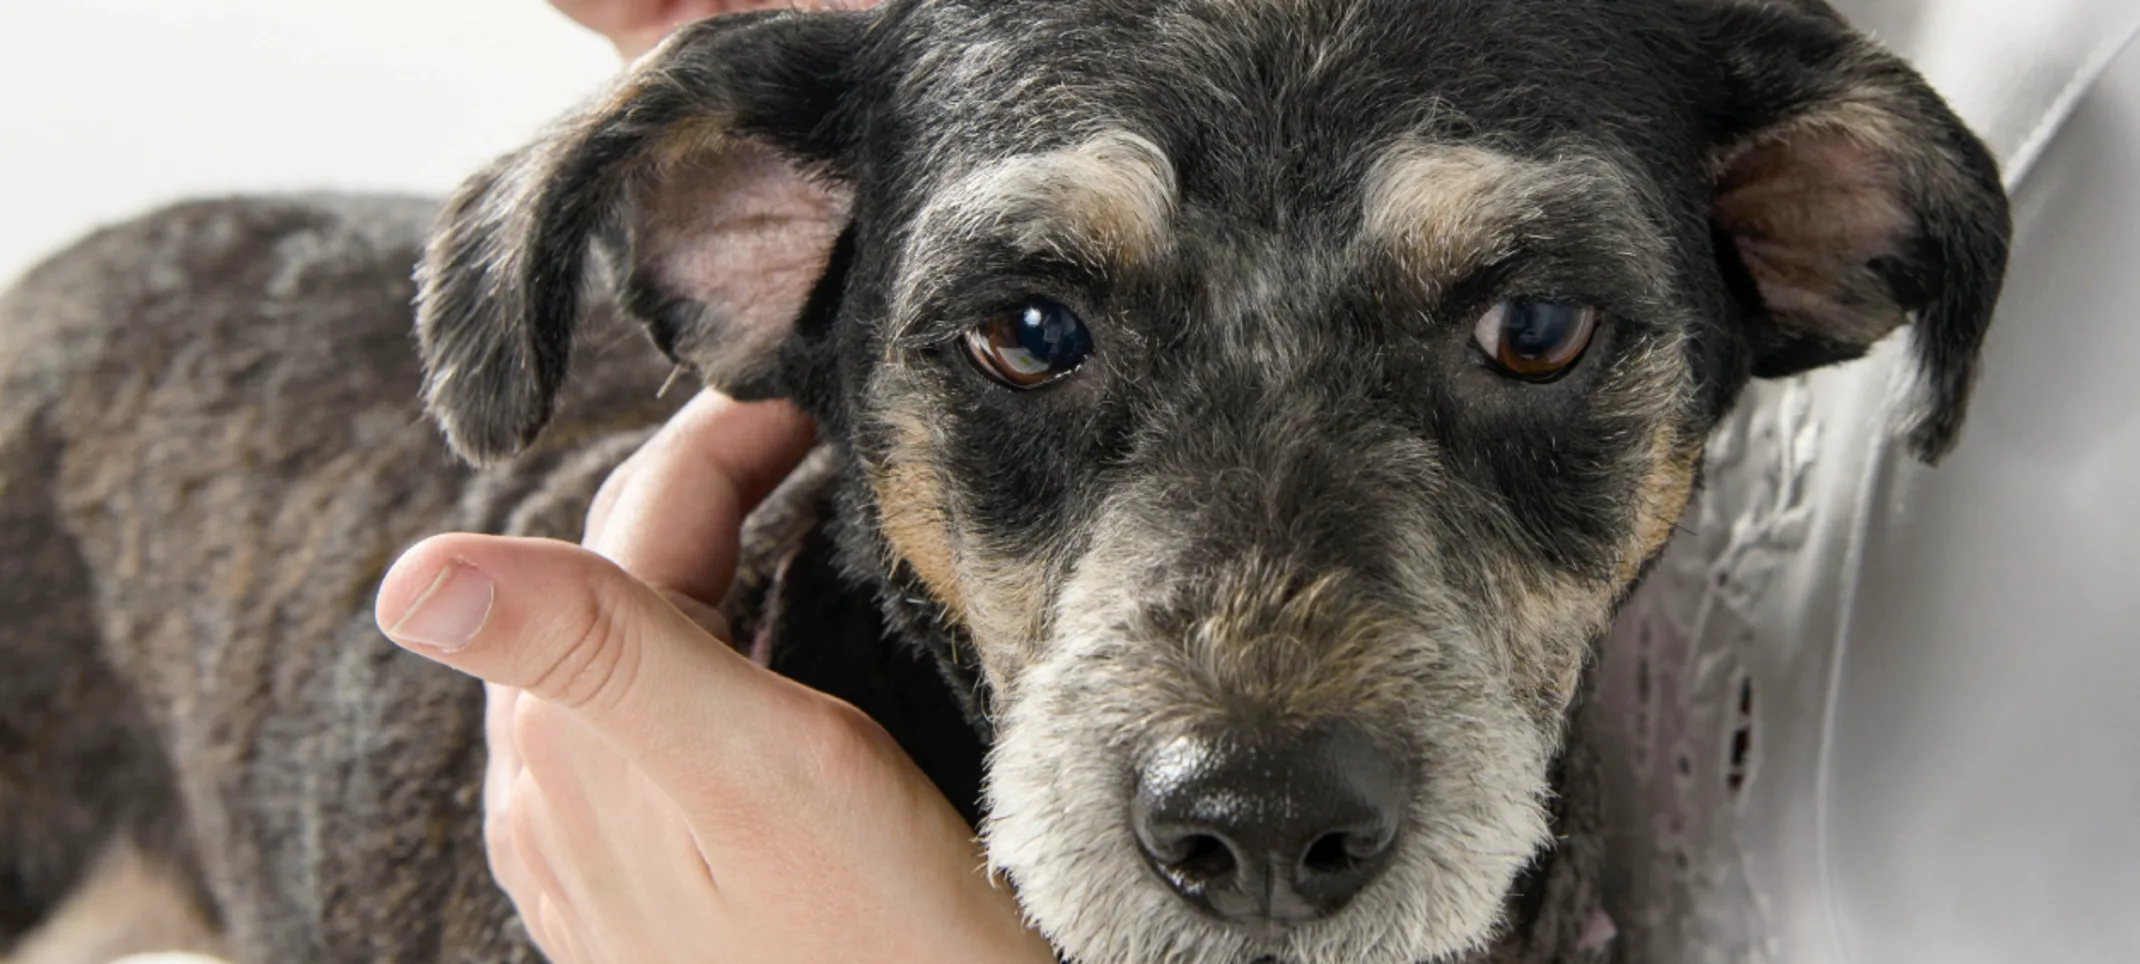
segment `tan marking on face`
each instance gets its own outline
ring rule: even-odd
[[[1110,131],[1070,149],[1008,160],[986,168],[965,180],[942,198],[950,209],[969,217],[986,217],[1010,228],[1016,241],[1030,252],[1070,252],[1113,265],[1131,264],[1151,257],[1164,242],[1172,221],[1176,191],[1171,163],[1155,143],[1125,131]]]
[[[1028,253],[1112,268],[1128,266],[1154,258],[1168,244],[1177,198],[1172,163],[1151,140],[1119,129],[1097,134],[1072,148],[999,160],[958,178],[936,193],[918,216],[895,306],[895,315],[912,323],[911,309],[922,283],[939,272],[934,253],[955,247],[956,242],[985,237],[999,238]]]
[[[1635,579],[1643,564],[1663,548],[1691,499],[1701,446],[1680,444],[1677,431],[1670,425],[1660,425],[1652,435],[1650,447],[1651,468],[1642,481],[1637,496],[1636,516],[1632,539],[1623,555],[1618,574],[1623,585]]]
[[[1608,626],[1619,587],[1600,580],[1581,580],[1561,573],[1534,570],[1514,572],[1502,582],[1502,593],[1512,630],[1507,659],[1513,691],[1541,717],[1558,717],[1575,694],[1589,643]]]
[[[1559,714],[1576,693],[1589,645],[1607,631],[1617,604],[1646,561],[1664,546],[1692,496],[1702,444],[1683,440],[1679,428],[1687,402],[1683,344],[1677,337],[1663,339],[1624,359],[1595,403],[1642,418],[1651,426],[1646,446],[1628,453],[1629,469],[1639,474],[1627,534],[1611,572],[1581,578],[1547,566],[1513,561],[1499,572],[1497,594],[1511,617],[1510,666],[1517,690],[1546,712]]]
[[[1627,188],[1611,163],[1591,157],[1538,161],[1478,147],[1405,142],[1387,150],[1371,167],[1364,196],[1362,234],[1367,241],[1394,249],[1412,273],[1430,279],[1449,278],[1507,255],[1526,224],[1542,218],[1553,198],[1584,196],[1620,204],[1629,201]]]
[[[1395,712],[1402,703],[1401,689],[1376,657],[1380,646],[1402,630],[1395,620],[1349,593],[1343,573],[1321,573],[1305,583],[1290,568],[1251,558],[1227,573],[1214,610],[1196,623],[1181,643],[1188,671],[1168,674],[1208,686],[1208,692],[1186,694],[1181,703],[1206,706],[1222,717],[1234,716],[1243,702],[1280,719],[1310,720],[1326,716],[1375,710]]]
[[[1665,545],[1691,498],[1701,446],[1681,444],[1677,430],[1669,422],[1654,429],[1648,448],[1648,467],[1637,491],[1634,522],[1612,579],[1587,580],[1544,570],[1512,570],[1500,583],[1515,628],[1510,653],[1510,666],[1517,692],[1530,695],[1545,710],[1558,714],[1575,695],[1588,645],[1607,629],[1619,597],[1639,574],[1641,566]]]
[[[1392,656],[1425,635],[1416,622],[1396,618],[1343,571],[1312,571],[1252,552],[1196,580],[1178,606],[1145,607],[1132,604],[1101,618],[1099,627],[1079,620],[1141,594],[1157,578],[1148,562],[1120,552],[1086,557],[1079,565],[1063,617],[1072,624],[1071,635],[1097,632],[1116,655],[1105,661],[1119,677],[1105,688],[1108,702],[1139,707],[1137,729],[1145,733],[1235,728],[1248,719],[1294,725],[1333,717],[1403,719],[1414,706],[1409,676],[1392,670]]]
[[[883,529],[894,554],[909,566],[952,621],[964,628],[973,640],[986,677],[999,694],[1006,693],[1039,644],[1045,620],[1047,599],[1047,568],[1043,560],[1019,559],[987,551],[972,534],[961,532],[937,471],[931,432],[921,416],[909,411],[889,415],[896,441],[886,460],[868,469]]]
[[[881,525],[893,552],[914,571],[930,592],[954,619],[962,619],[966,607],[949,530],[949,511],[933,459],[929,429],[919,416],[897,411],[889,416],[896,442],[882,463],[869,465],[870,482],[875,493]]]
[[[1365,232],[1369,237],[1395,244],[1408,254],[1415,271],[1432,276],[1449,276],[1478,261],[1489,259],[1507,244],[1507,225],[1529,219],[1522,193],[1512,189],[1523,168],[1520,162],[1506,155],[1474,148],[1404,145],[1384,153],[1370,173],[1365,204]]]

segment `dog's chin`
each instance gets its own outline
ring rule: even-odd
[[[1384,873],[1332,916],[1283,930],[1255,930],[1215,919],[1191,907],[1169,889],[1143,859],[1128,822],[1133,746],[1151,716],[1120,701],[1121,683],[1091,669],[1095,661],[1051,658],[1028,670],[1017,701],[1003,708],[989,770],[984,835],[991,867],[1011,880],[1031,921],[1076,964],[1255,964],[1413,964],[1442,960],[1483,946],[1496,934],[1505,894],[1520,871],[1550,838],[1542,797],[1551,745],[1540,737],[1436,748],[1457,764],[1417,783],[1399,845]],[[1491,716],[1491,707],[1464,708]]]

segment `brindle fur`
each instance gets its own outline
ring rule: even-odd
[[[669,408],[652,393],[668,370],[617,334],[636,317],[671,359],[733,394],[793,398],[820,420],[829,447],[754,527],[755,565],[730,603],[760,657],[877,715],[974,820],[1038,926],[1085,964],[1462,961],[1519,964],[1599,960],[1592,760],[1568,739],[1590,648],[1687,503],[1705,435],[1747,381],[1855,356],[1909,321],[1926,392],[1909,439],[1929,459],[1953,443],[2005,260],[2007,208],[1989,155],[1914,74],[1817,4],[1692,0],[895,0],[869,12],[740,15],[687,28],[597,101],[462,188],[419,255],[426,205],[313,198],[185,206],[96,236],[34,271],[0,307],[0,659],[0,939],[27,931],[118,841],[176,878],[240,960],[524,961],[533,954],[484,871],[478,816],[480,691],[382,641],[368,618],[371,587],[396,549],[441,528],[571,535],[597,482]],[[1402,756],[1412,789],[1391,868],[1339,914],[1280,933],[1237,931],[1176,901],[1140,862],[1123,818],[1135,764],[1174,734],[1341,719]],[[975,372],[956,347],[959,332],[1033,294],[1073,306],[1100,346],[1076,376],[1037,393],[1012,393]],[[1584,300],[1605,309],[1599,339],[1564,379],[1525,385],[1492,373],[1467,346],[1478,313],[1514,293]],[[418,392],[456,450],[491,467],[461,469],[419,415]],[[421,371],[404,325],[417,296]]]

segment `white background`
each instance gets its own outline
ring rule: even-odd
[[[33,261],[95,226],[177,198],[215,194],[324,189],[403,191],[437,195],[600,87],[620,66],[613,49],[539,0],[6,0],[0,3],[0,287],[10,282]]]

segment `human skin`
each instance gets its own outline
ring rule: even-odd
[[[1008,890],[985,876],[979,848],[957,813],[880,727],[850,706],[781,678],[735,655],[715,609],[733,573],[741,519],[806,453],[814,434],[806,416],[784,403],[742,405],[710,393],[694,400],[605,482],[589,515],[582,546],[471,535],[440,536],[412,548],[391,569],[379,595],[378,618],[398,644],[487,681],[486,837],[493,871],[548,956],[559,963],[701,961],[715,948],[723,961],[944,960],[1052,962],[1055,954],[1023,922]],[[777,4],[734,0],[552,0],[557,9],[610,39],[626,59],[641,57],[681,22]],[[802,7],[869,5],[811,0]]]
[[[721,641],[725,628],[707,601],[719,599],[734,569],[741,519],[806,453],[813,435],[807,419],[786,403],[740,404],[709,392],[692,402],[605,483],[590,513],[585,544],[462,534],[435,536],[406,552],[389,571],[378,598],[377,618],[397,644],[491,683],[485,825],[492,867],[546,954],[555,962],[820,962],[829,960],[1053,962],[1045,941],[1024,927],[1010,891],[986,876],[978,847],[952,807],[880,727],[852,707],[754,666]]]
[[[716,15],[746,10],[773,8],[818,9],[839,7],[854,8],[873,6],[876,0],[793,0],[789,2],[768,2],[764,0],[551,0],[552,5],[577,22],[610,39],[626,60],[635,59],[648,51],[678,25]]]

